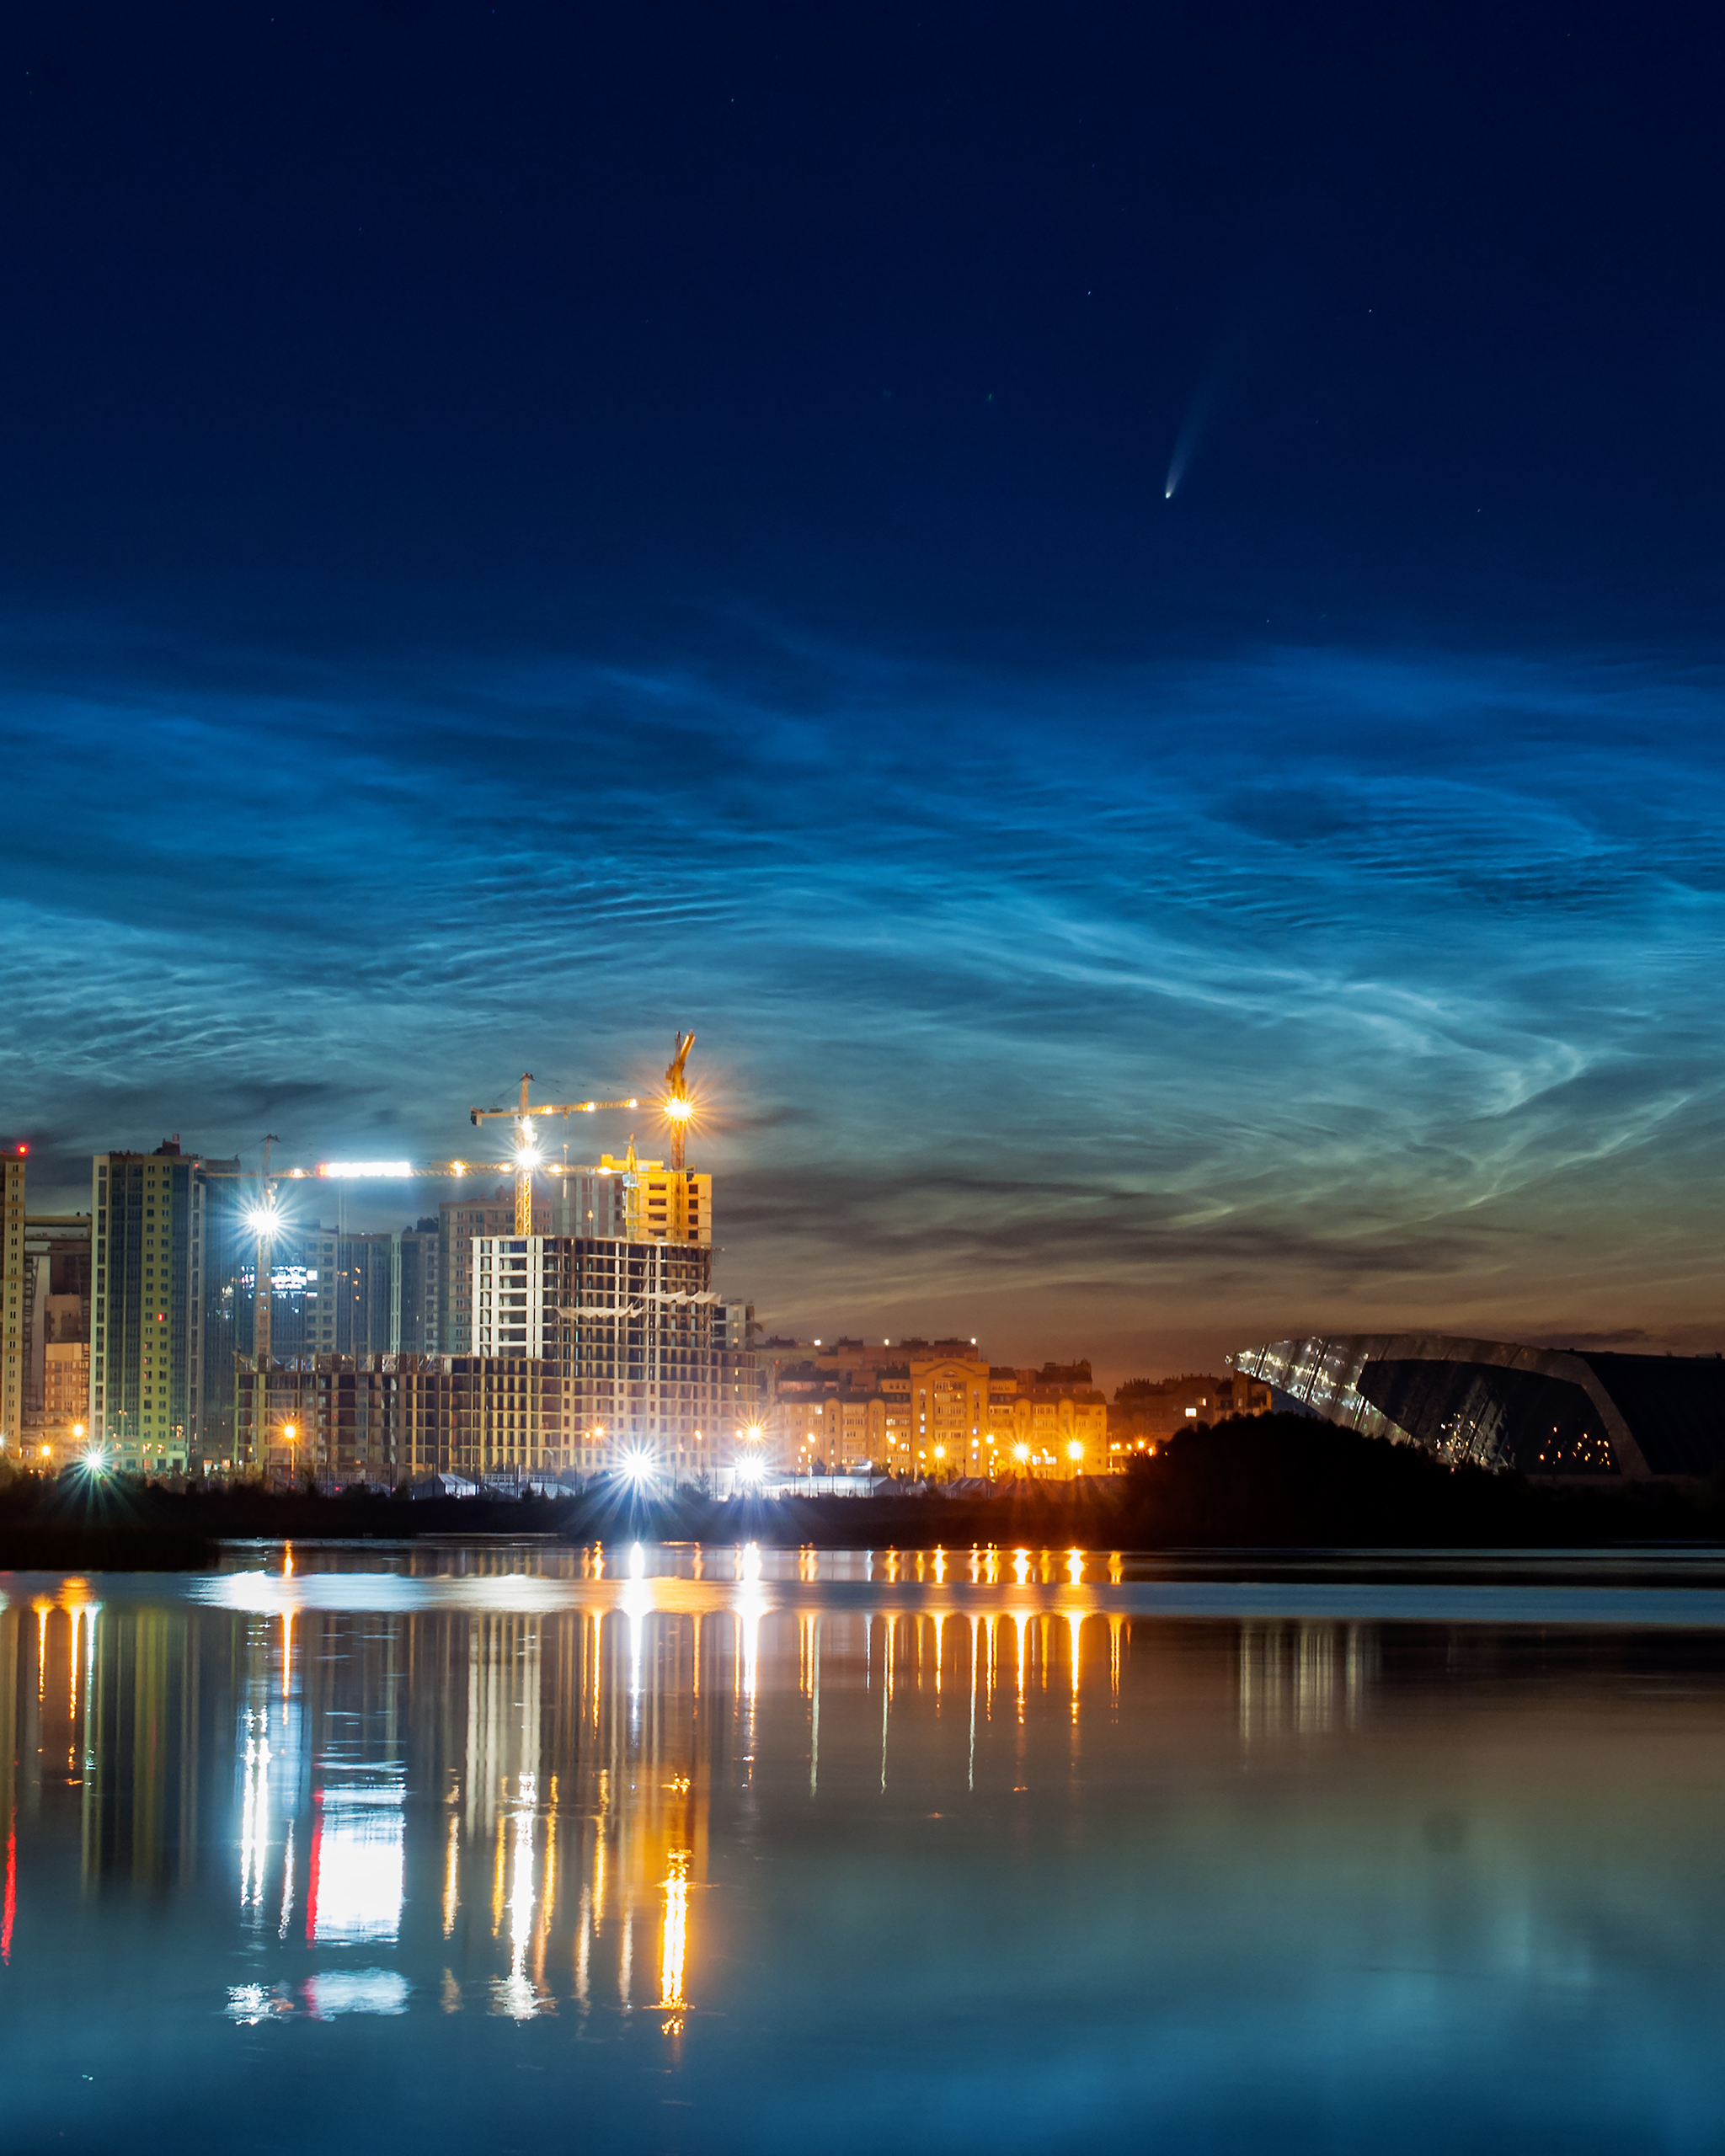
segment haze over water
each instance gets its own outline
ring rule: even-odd
[[[0,1930],[0,2057],[9,2146],[39,2148],[1063,2148],[1120,2140],[1162,2148],[1716,2148],[1724,2106],[1725,1924],[1725,1575],[1710,1561],[1457,1561],[1444,1572],[1225,1557],[1181,1567],[1097,1556],[457,1549],[361,1554],[297,1547],[237,1552],[223,1573],[159,1578],[0,1578],[0,1801],[7,1834]]]

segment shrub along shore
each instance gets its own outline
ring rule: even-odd
[[[1476,1468],[1448,1468],[1416,1449],[1359,1436],[1305,1417],[1273,1416],[1193,1428],[1123,1476],[1081,1486],[1016,1482],[991,1497],[950,1499],[937,1492],[715,1501],[691,1492],[644,1497],[606,1486],[564,1497],[412,1498],[363,1491],[328,1497],[243,1484],[179,1491],[107,1479],[15,1477],[0,1490],[0,1569],[142,1571],[201,1569],[216,1562],[222,1541],[252,1538],[396,1541],[428,1537],[550,1536],[574,1544],[633,1540],[886,1549],[995,1545],[1124,1550],[1578,1547],[1613,1543],[1725,1540],[1725,1490],[1717,1486],[1544,1485]]]

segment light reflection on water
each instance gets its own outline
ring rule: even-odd
[[[307,1546],[234,1551],[224,1572],[190,1579],[0,1580],[1,2072],[21,2146],[291,2145],[563,2146],[572,2124],[623,2147],[732,2148],[804,2142],[1057,2148],[1122,2132],[1169,2148],[1509,2145],[1709,2147],[1722,2109],[1720,1820],[1725,1807],[1725,1599],[1716,1564],[1462,1561],[1384,1580],[1353,1561],[1151,1566],[1075,1550],[899,1553],[464,1546],[368,1553]]]

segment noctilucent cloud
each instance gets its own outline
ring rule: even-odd
[[[880,9],[850,25],[761,8],[599,25],[552,8],[433,7],[349,19],[286,5],[227,10],[148,39],[124,10],[26,10],[0,97],[11,336],[0,356],[6,788],[0,819],[0,1097],[40,1203],[79,1204],[91,1150],[162,1139],[255,1156],[448,1155],[527,1067],[551,1095],[651,1091],[678,1026],[692,1027],[726,1286],[782,1332],[974,1333],[999,1358],[1090,1353],[1105,1379],[1179,1368],[1293,1329],[1416,1325],[1507,1337],[1717,1346],[1725,853],[1718,638],[1725,310],[1695,265],[1717,259],[1725,200],[1685,26],[1348,14],[1317,27],[1231,11],[1074,9],[1039,25],[979,5]],[[425,1186],[350,1198],[381,1225],[434,1206]],[[622,1143],[628,1118],[571,1126],[572,1158]]]

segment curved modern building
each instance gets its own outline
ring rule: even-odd
[[[1725,1470],[1725,1359],[1548,1349],[1435,1334],[1386,1334],[1288,1339],[1242,1350],[1226,1358],[1231,1367],[1339,1425],[1423,1447],[1440,1458],[1559,1477],[1696,1478]]]

